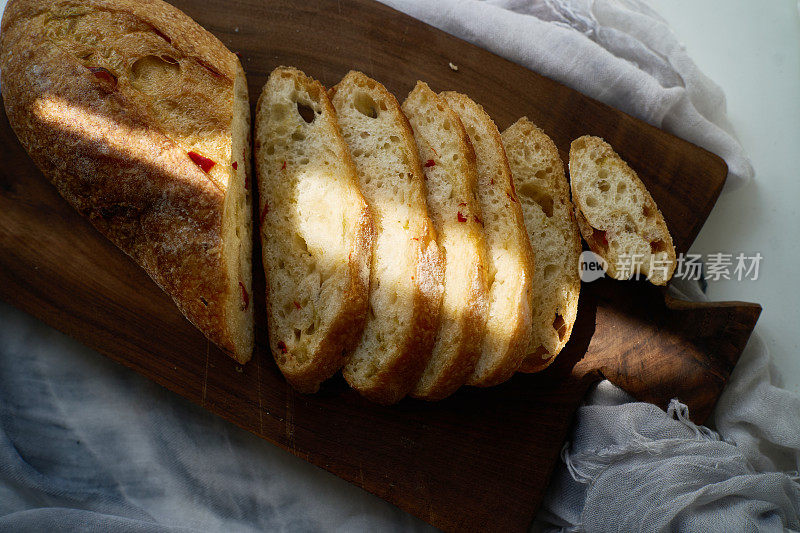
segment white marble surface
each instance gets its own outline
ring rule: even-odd
[[[749,0],[647,0],[651,5],[666,18],[700,68],[723,88],[727,95],[729,116],[757,172],[754,182],[741,189],[724,193],[692,249],[696,253],[761,253],[764,258],[758,281],[710,281],[708,293],[711,300],[742,300],[759,302],[765,308],[757,326],[771,351],[786,387],[800,392],[800,309],[795,275],[800,264],[800,248],[792,237],[800,225],[800,98],[800,8],[795,0],[772,0],[768,2],[753,2]],[[0,0],[0,11],[4,10],[7,0]]]
[[[800,49],[800,6],[796,0],[772,0],[768,2],[753,2],[748,0],[648,0],[653,7],[664,16],[699,67],[723,88],[727,96],[729,117],[755,169],[755,181],[740,189],[723,194],[691,250],[697,253],[733,252],[760,253],[764,256],[758,281],[727,281],[709,282],[708,294],[711,300],[741,300],[759,302],[764,308],[757,327],[770,350],[786,387],[800,393],[800,307],[797,273],[800,266],[800,248],[794,237],[800,226]]]

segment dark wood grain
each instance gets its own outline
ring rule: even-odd
[[[39,173],[15,139],[6,120],[1,120],[0,135],[0,297],[106,355],[230,421],[444,529],[524,530],[534,516],[576,409],[591,384],[605,375],[639,398],[663,407],[674,396],[688,403],[696,421],[702,421],[711,410],[756,322],[760,308],[752,303],[694,304],[665,300],[660,290],[643,283],[597,282],[584,286],[572,340],[554,365],[540,375],[518,375],[507,384],[488,390],[465,389],[446,401],[432,404],[408,399],[389,409],[371,404],[347,388],[339,377],[326,384],[318,395],[302,396],[287,387],[268,352],[263,324],[263,289],[254,292],[259,329],[254,360],[242,368],[206,341],[143,272],[74,212]],[[718,157],[489,53],[368,0],[304,2],[246,0],[226,1],[179,0],[174,2],[242,55],[254,104],[269,71],[279,64],[296,65],[330,86],[353,67],[379,79],[401,99],[420,78],[436,89],[462,90],[484,105],[502,129],[526,114],[553,137],[564,154],[571,140],[586,133],[604,136],[639,173],[664,212],[679,251],[686,251],[707,217],[725,181],[726,166]],[[448,69],[450,60],[458,64],[458,73]]]

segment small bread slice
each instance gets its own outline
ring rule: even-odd
[[[357,167],[360,185],[370,207],[376,229],[371,272],[369,312],[363,335],[344,368],[343,375],[350,385],[367,398],[383,404],[395,403],[408,394],[418,380],[429,358],[439,323],[443,270],[435,232],[427,211],[424,177],[411,129],[396,100],[381,84],[359,72],[351,71],[330,91],[341,129]]]
[[[533,335],[527,351],[527,356],[519,370],[525,372],[537,372],[550,365],[569,339],[576,318],[580,288],[579,260],[582,248],[580,234],[575,220],[569,187],[558,150],[554,142],[526,117],[522,117],[501,134],[524,216],[526,228],[536,259],[534,274]]]
[[[517,197],[499,131],[484,109],[466,96],[455,92],[445,92],[441,95],[459,116],[469,136],[477,157],[478,182],[476,191],[482,214],[488,252],[487,281],[489,296],[488,312],[480,357],[466,384],[478,386],[492,386],[507,380],[517,371],[526,355],[532,332],[532,312],[534,257],[524,224],[523,214]]]
[[[672,239],[662,214],[645,186],[635,173],[603,139],[590,136],[583,136],[573,141],[570,148],[569,163],[571,186],[577,221],[582,234],[592,251],[607,261],[607,274],[613,278],[623,280],[637,274],[644,274],[654,285],[665,285],[672,276],[676,266],[676,255]]]
[[[259,186],[262,251],[267,285],[267,314],[271,350],[279,367],[292,386],[304,393],[315,392],[321,383],[339,370],[346,360],[346,351],[358,341],[366,316],[373,231],[368,207],[359,190],[356,170],[337,125],[335,112],[322,85],[294,68],[279,67],[272,72],[259,99],[256,117],[255,150]]]
[[[412,127],[426,176],[427,202],[437,235],[444,262],[444,292],[440,324],[430,360],[411,395],[428,400],[438,400],[450,395],[465,383],[479,357],[486,315],[487,301],[486,272],[486,247],[480,207],[475,194],[477,171],[474,151],[461,121],[449,105],[423,82],[419,82],[401,106]]]

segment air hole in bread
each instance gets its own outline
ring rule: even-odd
[[[552,196],[534,183],[530,182],[526,182],[519,185],[517,192],[518,196],[530,199],[540,206],[542,210],[548,218],[553,217],[553,206],[554,202]]]
[[[636,231],[636,224],[633,218],[628,214],[626,214],[625,217],[625,222],[624,227],[625,231],[630,232],[632,233]]]
[[[294,328],[294,332],[295,340],[298,341],[300,340],[302,332],[300,329]]]
[[[604,179],[603,180],[599,180],[596,184],[597,188],[602,192],[606,192],[610,189],[610,185],[608,181]]]
[[[592,208],[597,206],[598,205],[598,201],[596,197],[592,196],[588,196],[585,201],[587,207],[591,207]]]
[[[668,251],[669,247],[665,241],[659,239],[650,243],[651,253],[656,254]]]
[[[369,118],[376,119],[378,116],[378,109],[376,104],[370,95],[360,92],[353,97],[353,105],[358,112]]]
[[[644,204],[642,209],[643,217],[644,215],[647,219],[651,219],[655,216],[655,212],[653,210],[648,204]]]
[[[553,323],[553,329],[557,332],[560,341],[563,341],[566,335],[567,325],[564,319],[560,314],[556,313]]]
[[[306,139],[306,135],[301,132],[296,132],[292,134],[292,139],[295,141],[302,141]]]
[[[297,102],[296,107],[297,111],[301,118],[308,124],[312,123],[316,117],[315,111],[310,107],[304,104]]]
[[[160,57],[149,55],[140,58],[135,62],[131,68],[131,81],[134,87],[145,94],[154,94],[162,92],[165,87],[177,83],[180,70],[180,66],[176,63],[169,63]]]
[[[543,276],[546,282],[547,281],[551,279],[555,276],[558,271],[558,267],[555,265],[548,265],[544,268],[543,275]]]
[[[294,233],[293,238],[293,245],[296,250],[302,253],[308,253],[308,248],[306,240],[301,236],[298,233]]]
[[[608,240],[607,236],[606,231],[592,228],[593,232],[591,238],[591,248],[598,250],[600,253],[600,255],[604,255],[608,248]]]
[[[313,335],[315,331],[316,327],[317,326],[313,323],[306,328],[305,333],[307,335]]]
[[[620,181],[617,185],[617,193],[620,194],[624,194],[627,188],[627,186],[625,182]]]
[[[601,167],[598,171],[598,177],[602,180],[603,180],[607,179],[608,175],[608,171],[606,169],[602,168]]]
[[[546,357],[549,353],[546,348],[543,345],[539,345],[534,351],[531,355],[531,356],[535,358],[537,357],[543,360],[549,358],[547,357]]]

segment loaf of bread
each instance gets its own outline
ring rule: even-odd
[[[533,314],[533,336],[527,350],[527,356],[519,370],[525,372],[537,372],[550,364],[568,341],[576,318],[580,287],[579,260],[581,252],[581,241],[572,206],[569,187],[557,147],[551,139],[524,116],[504,131],[502,137],[525,220],[526,227],[536,260],[533,278],[534,293]]]
[[[267,283],[267,317],[271,350],[279,367],[292,386],[302,392],[314,392],[346,362],[346,354],[358,341],[366,317],[373,232],[368,208],[358,188],[356,171],[338,127],[335,111],[322,85],[294,68],[280,67],[272,71],[259,99],[255,121],[255,150],[260,202],[260,228],[264,270]]]
[[[572,141],[569,157],[570,180],[577,221],[581,232],[592,251],[606,260],[608,275],[616,279],[627,279],[633,275],[644,274],[654,285],[665,285],[672,276],[676,266],[676,255],[672,239],[662,214],[648,191],[633,169],[629,167],[607,143],[598,137],[584,136]]]
[[[330,93],[344,137],[356,164],[361,189],[370,207],[375,226],[375,243],[373,252],[370,286],[369,312],[363,335],[343,370],[343,375],[350,385],[366,397],[383,404],[394,403],[407,395],[417,382],[429,359],[439,321],[442,292],[442,264],[434,229],[427,211],[424,178],[411,128],[394,97],[381,84],[359,72],[350,72]]]
[[[455,92],[446,92],[441,95],[461,119],[476,153],[478,180],[476,191],[482,214],[488,253],[487,259],[488,312],[480,357],[466,384],[478,386],[492,386],[505,381],[517,371],[526,355],[532,333],[532,312],[534,256],[525,228],[522,210],[518,201],[500,134],[495,124],[482,107],[463,95]]]
[[[253,319],[251,300],[251,209],[248,178],[249,152],[249,104],[244,74],[238,59],[217,39],[184,14],[161,0],[93,0],[79,1],[11,0],[7,5],[0,33],[0,61],[2,93],[10,124],[35,163],[65,199],[109,239],[139,264],[173,299],[183,314],[213,342],[242,364],[252,357]]]
[[[479,356],[487,310],[486,264],[486,247],[480,206],[476,197],[477,174],[475,154],[461,121],[449,105],[423,82],[418,82],[401,107],[411,123],[426,178],[427,200],[429,212],[435,228],[444,264],[444,291],[440,323],[430,360],[410,395],[429,400],[437,400],[448,396],[461,387],[472,372]]]

